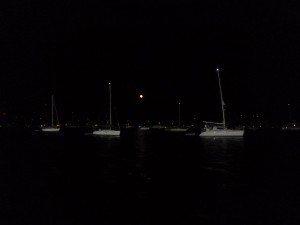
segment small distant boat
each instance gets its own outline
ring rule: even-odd
[[[222,123],[218,123],[212,122],[202,121],[205,123],[205,127],[203,132],[200,133],[200,137],[243,137],[244,135],[244,130],[242,129],[232,130],[234,129],[227,129],[226,126],[225,114],[225,110],[224,108],[225,104],[223,100],[223,97],[221,83],[219,73],[219,69],[216,69],[218,77],[220,93],[222,109],[223,121]]]
[[[150,127],[138,127],[139,130],[143,130],[144,131],[150,130]]]
[[[168,127],[158,124],[154,125],[149,128],[152,130],[164,130]]]
[[[295,125],[293,126],[283,126],[282,129],[284,131],[300,131],[300,127],[299,127]]]
[[[54,97],[52,94],[52,106],[51,125],[50,127],[42,127],[42,129],[41,130],[45,132],[58,132],[60,130],[59,125],[54,125],[54,110],[55,108],[56,119],[58,123],[59,124],[58,119],[57,111],[55,106]]]
[[[178,105],[178,126],[174,126],[166,128],[165,131],[169,132],[180,133],[185,133],[188,129],[189,128],[185,128],[181,126],[181,102],[179,102]]]
[[[189,127],[188,127],[185,133],[186,136],[199,136],[199,135],[201,132],[201,128],[197,126],[191,126]]]
[[[109,120],[109,129],[101,129],[93,132],[93,135],[108,136],[120,136],[120,130],[113,130],[112,127],[112,120],[111,103],[111,83],[109,83],[109,113],[110,111]]]
[[[181,132],[185,132],[189,129],[188,128],[174,127],[169,127],[171,128],[166,128],[166,131],[169,132],[177,132],[177,133]]]
[[[281,130],[286,131],[299,131],[300,129],[300,128],[297,124],[296,126],[296,123],[293,123],[292,114],[291,104],[288,104],[289,114],[289,120],[288,124],[286,124],[283,126],[282,126]]]

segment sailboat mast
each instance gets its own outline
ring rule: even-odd
[[[178,127],[182,126],[181,125],[181,114],[180,116],[181,112],[181,107],[180,109],[181,104],[179,101],[178,108]]]
[[[54,97],[52,94],[52,119],[51,122],[52,120],[51,125],[52,129],[54,126]]]
[[[221,83],[219,72],[219,71],[218,67],[216,70],[217,72],[219,84],[220,91],[221,103],[222,107],[223,123],[224,129],[226,129],[226,124],[225,115],[225,111],[224,107],[225,103],[224,104],[223,97]]]
[[[109,83],[109,112],[110,110],[109,120],[110,130],[112,127],[112,120],[111,105],[111,83]]]
[[[289,116],[289,126],[292,126],[292,117],[291,104],[288,104]]]

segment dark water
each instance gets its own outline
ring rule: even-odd
[[[256,134],[245,138],[223,139],[201,139],[197,137],[188,137],[165,134],[151,134],[135,133],[119,138],[106,138],[78,135],[67,135],[36,133],[24,130],[1,131],[0,141],[0,224],[37,224],[56,225],[60,224],[147,225],[170,224],[250,224],[300,224],[300,134],[279,134],[270,135]]]

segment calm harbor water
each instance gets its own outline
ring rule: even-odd
[[[276,132],[268,135],[262,133],[254,134],[244,138],[228,138],[202,139],[198,137],[188,137],[160,132],[156,133],[133,132],[120,138],[116,137],[100,137],[77,135],[48,134],[23,130],[10,130],[0,132],[0,224],[60,224],[147,225],[170,224],[273,224],[298,224],[300,220],[300,134]]]

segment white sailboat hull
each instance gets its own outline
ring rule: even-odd
[[[300,127],[283,127],[282,130],[285,131],[299,131],[300,129]]]
[[[40,126],[43,127],[40,129],[44,132],[58,132],[60,131],[60,127],[58,127],[55,125],[54,124],[54,107],[56,110],[54,101],[54,97],[52,94],[52,110],[51,115],[52,119],[51,124],[49,127]],[[57,111],[56,114],[56,118],[59,125],[58,117],[57,116]]]
[[[42,128],[42,131],[45,132],[59,132],[60,128]]]
[[[120,131],[112,130],[97,130],[99,131],[95,131],[94,130],[93,135],[110,136],[120,136]]]
[[[200,137],[243,137],[244,135],[244,130],[233,130],[227,129],[229,130],[211,130],[205,131],[200,133]]]

